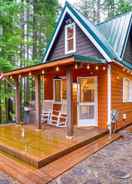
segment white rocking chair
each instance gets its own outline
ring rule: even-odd
[[[51,100],[44,100],[44,103],[42,107],[41,120],[42,123],[49,123],[51,114],[53,109],[53,101]]]
[[[59,127],[66,127],[67,123],[67,101],[66,100],[62,100],[61,112],[59,114],[58,121],[56,126]]]

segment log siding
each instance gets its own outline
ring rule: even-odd
[[[115,109],[119,111],[119,119],[117,124],[117,128],[120,128],[126,125],[127,124],[132,123],[132,102],[127,102],[123,103],[123,80],[124,78],[128,78],[128,79],[132,80],[132,76],[125,71],[120,67],[114,64],[112,66],[112,98],[111,96],[112,100],[112,109]],[[123,120],[123,114],[126,114],[126,120]]]

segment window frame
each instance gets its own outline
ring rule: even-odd
[[[132,101],[132,80],[131,80],[127,78],[123,78],[123,99],[123,103],[131,103]],[[128,99],[126,99],[124,98],[125,96],[125,83],[127,79],[128,83]]]
[[[74,22],[66,25],[65,26],[65,54],[69,54],[75,52],[76,50],[76,26]],[[68,38],[67,35],[68,37],[67,31],[69,27],[70,27],[73,26],[73,49],[72,50],[68,50]]]
[[[63,103],[62,102],[62,79],[53,79],[53,97],[54,103],[59,104]],[[55,96],[56,93],[55,88],[56,90],[55,85],[55,81],[60,81],[61,83],[60,84],[61,88],[60,86],[61,93],[59,94],[61,94],[61,98],[60,101],[57,101],[55,98],[56,94]]]

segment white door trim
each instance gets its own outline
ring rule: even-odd
[[[84,127],[89,126],[98,126],[98,77],[96,76],[90,76],[86,77],[77,77],[77,85],[78,83],[77,87],[78,85],[77,92],[77,126],[80,127],[86,126]],[[80,124],[79,114],[80,110],[79,106],[80,104],[79,100],[80,94],[80,90],[79,79],[82,79],[80,78],[88,79],[86,78],[91,78],[95,79],[95,123],[94,121],[92,125],[91,123],[86,125]]]

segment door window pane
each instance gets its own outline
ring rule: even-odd
[[[94,108],[95,110],[94,105],[81,105],[80,108],[80,119],[94,119]]]
[[[95,84],[94,83],[94,79],[80,79],[80,102],[94,102],[94,98],[95,94],[94,86]]]

